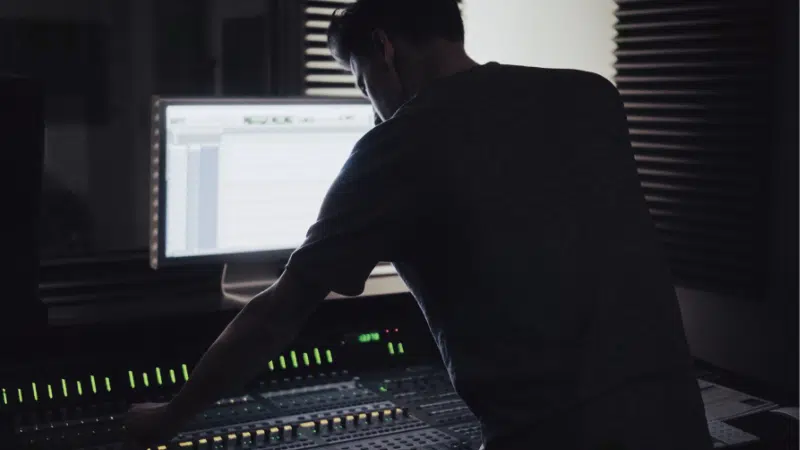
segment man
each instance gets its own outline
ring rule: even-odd
[[[626,117],[616,89],[602,77],[584,72],[475,63],[464,51],[464,26],[455,0],[360,0],[333,18],[328,40],[334,57],[351,70],[382,121],[358,143],[328,194],[304,244],[292,256],[280,281],[248,303],[201,360],[182,391],[167,405],[142,405],[132,409],[127,423],[133,438],[148,442],[169,438],[184,422],[230,390],[249,381],[294,337],[304,320],[330,291],[357,296],[377,261],[392,261],[413,293],[427,319],[455,388],[481,421],[486,450],[545,448],[574,449],[612,448],[690,450],[711,448],[704,414],[668,270],[658,253],[654,229],[643,201],[627,131]]]

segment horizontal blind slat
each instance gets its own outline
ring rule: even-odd
[[[764,113],[755,99],[765,83],[766,59],[769,31],[766,3],[740,0],[700,0],[693,2],[674,0],[616,0],[616,81],[628,119],[631,144],[645,199],[678,283],[702,284],[723,290],[730,286],[755,288],[761,284],[759,250],[764,236],[759,205],[763,198],[763,173],[759,164],[759,137],[766,137]]]
[[[304,23],[305,29],[305,94],[309,96],[327,96],[361,98],[363,93],[355,87],[355,78],[334,60],[327,46],[327,31],[330,25],[330,17],[339,9],[345,7],[355,2],[355,0],[308,0],[306,3]],[[463,13],[463,3],[459,2],[459,7]]]
[[[330,23],[330,17],[336,10],[352,4],[355,0],[308,0],[305,11],[305,47],[304,51],[305,61],[305,96],[316,96],[352,98],[361,98],[361,93],[355,86],[354,77],[338,63],[333,58],[327,46],[327,33]]]

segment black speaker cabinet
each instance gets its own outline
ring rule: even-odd
[[[39,216],[44,154],[44,100],[42,86],[36,81],[11,75],[0,74],[0,151],[2,166],[0,177],[0,220],[3,224],[1,257],[4,263],[0,265],[0,352],[5,353],[11,345],[19,349],[20,341],[15,342],[15,337],[34,336],[46,325],[46,311],[38,295],[39,277]]]

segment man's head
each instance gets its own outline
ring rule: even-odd
[[[328,45],[335,59],[350,70],[356,77],[357,86],[370,100],[382,120],[387,120],[430,79],[458,71],[458,66],[471,62],[464,52],[464,27],[457,0],[357,0],[354,4],[335,13],[328,34]]]

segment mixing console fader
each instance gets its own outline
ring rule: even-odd
[[[327,373],[325,377],[266,383],[271,389],[220,400],[211,408],[199,415],[173,440],[157,446],[152,450],[185,449],[231,450],[268,448],[273,449],[391,449],[395,450],[421,448],[440,449],[470,449],[479,447],[471,433],[460,433],[474,417],[467,414],[464,405],[450,393],[438,391],[448,386],[436,377],[429,382],[423,375],[363,379],[346,373]],[[15,417],[15,432],[19,448],[109,450],[122,448],[124,404],[94,405],[86,408],[22,415]],[[443,424],[461,424],[461,427],[442,428]]]
[[[402,328],[384,326],[357,332],[344,331],[300,340],[268,364],[268,370],[241,391],[222,399],[192,419],[174,439],[153,446],[150,450],[326,449],[351,450],[480,449],[481,431],[476,418],[454,389],[428,334],[420,338]],[[119,352],[120,358],[84,357],[0,370],[0,450],[122,450],[125,438],[124,415],[133,403],[168,401],[191,376],[191,362],[203,352],[181,351],[177,354],[144,354],[134,360],[129,353]],[[698,379],[715,448],[736,447],[759,442],[758,430],[736,421],[774,409],[777,404]]]

